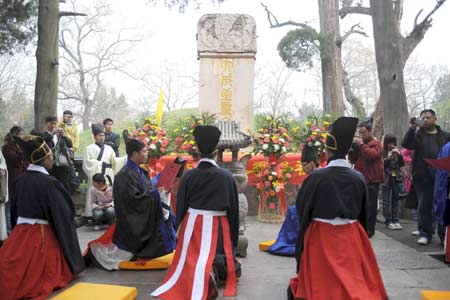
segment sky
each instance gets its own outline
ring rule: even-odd
[[[256,0],[226,0],[219,5],[206,0],[202,1],[200,8],[190,5],[184,14],[175,9],[171,11],[162,4],[146,4],[146,0],[125,1],[121,0],[109,0],[108,2],[115,13],[108,21],[108,27],[112,30],[116,30],[122,27],[133,27],[136,35],[147,36],[129,55],[130,61],[128,69],[137,72],[148,70],[154,70],[168,63],[175,65],[183,70],[187,74],[198,74],[198,66],[196,44],[197,21],[202,15],[213,13],[236,13],[249,14],[256,19],[258,38],[257,42],[258,50],[256,57],[256,68],[262,68],[269,66],[275,67],[283,65],[276,49],[278,42],[291,27],[271,29],[267,20],[267,16],[260,2]],[[425,38],[416,49],[413,55],[421,63],[428,65],[440,64],[450,66],[450,41],[447,37],[450,26],[450,3],[446,3],[434,16],[434,25],[427,33]],[[307,0],[264,0],[263,3],[268,6],[281,22],[287,20],[306,22],[312,26],[317,28],[319,24],[317,1]],[[133,102],[140,98],[151,97],[143,89],[139,82],[112,73],[107,79],[108,83],[116,87],[118,91],[124,93],[128,100]],[[424,8],[424,12],[422,17],[434,7],[435,0],[405,0],[402,31],[406,33],[412,29],[415,16],[420,9]],[[289,88],[294,98],[303,96],[306,90],[315,90],[320,89],[317,80],[310,73],[294,73],[290,80]],[[345,32],[352,24],[361,23],[369,37],[365,38],[361,37],[366,44],[373,44],[373,39],[370,16],[350,15],[341,22],[341,32]],[[314,94],[310,100],[320,105],[320,97]],[[91,5],[92,0],[76,0],[83,5]],[[64,10],[64,3],[60,8]]]

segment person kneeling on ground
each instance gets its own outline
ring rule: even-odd
[[[143,143],[136,139],[126,140],[126,150],[128,159],[125,165],[116,176],[113,186],[113,198],[116,215],[116,222],[106,231],[104,235],[88,244],[88,249],[84,252],[87,263],[97,263],[106,270],[117,270],[121,261],[125,261],[143,259],[147,260],[163,256],[174,251],[176,242],[174,220],[169,207],[161,201],[158,191],[153,189],[148,173],[139,166],[147,162],[148,151]]]
[[[65,286],[79,273],[85,268],[79,245],[74,219],[75,210],[69,193],[60,182],[47,172],[53,167],[53,154],[41,136],[24,136],[22,140],[18,141],[27,158],[31,163],[24,174],[15,181],[13,193],[11,196],[12,218],[13,231],[0,250],[0,299],[4,300],[27,299],[43,300],[48,298],[54,290]]]
[[[92,217],[93,215],[94,224],[94,230],[99,230],[102,223],[106,223],[110,226],[114,221],[115,217],[115,213],[113,200],[112,187],[107,183],[104,175],[100,173],[96,173],[93,177],[93,185],[91,189]]]
[[[271,254],[285,256],[295,256],[295,252],[299,229],[300,223],[297,213],[296,205],[294,204],[289,206],[286,212],[286,216],[275,243],[270,246],[268,250]],[[319,168],[320,164],[317,147],[305,143],[303,146],[301,158],[303,171],[308,174]]]

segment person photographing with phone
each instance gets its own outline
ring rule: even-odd
[[[406,176],[406,172],[404,168],[405,164],[402,154],[396,145],[396,137],[391,134],[385,134],[383,142],[384,172],[385,172],[384,181],[381,186],[383,205],[383,215],[386,227],[391,230],[401,230],[402,228],[399,222],[399,204],[401,185],[404,184],[404,180]]]
[[[450,141],[450,133],[443,131],[436,123],[437,119],[435,111],[431,109],[425,109],[420,114],[420,118],[410,118],[410,127],[403,138],[402,145],[404,148],[415,151],[413,161],[412,172],[413,182],[416,190],[418,201],[418,231],[413,232],[412,234],[419,237],[418,244],[423,245],[428,245],[431,241],[434,231],[433,199],[435,170],[429,166],[423,159],[428,158],[435,159],[443,146]],[[438,225],[438,235],[443,243],[445,233],[442,227]]]

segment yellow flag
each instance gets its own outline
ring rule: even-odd
[[[163,113],[164,95],[164,93],[162,89],[160,91],[159,101],[157,107],[156,114],[155,114],[157,126],[161,126],[161,122]]]

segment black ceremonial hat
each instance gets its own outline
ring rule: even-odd
[[[21,139],[17,139],[17,142],[24,153],[26,157],[32,164],[36,164],[42,160],[53,153],[41,136],[30,135],[26,135]]]
[[[205,154],[205,155],[213,153],[219,141],[221,134],[220,130],[216,126],[206,125],[198,125],[194,130],[193,134],[196,142],[201,154]]]
[[[358,118],[350,117],[340,117],[332,124],[328,134],[327,133],[326,147],[331,150],[337,155],[343,157],[347,154],[350,147],[353,141],[354,136],[359,120]]]
[[[92,123],[92,132],[94,136],[95,136],[100,133],[104,133],[105,129],[104,131],[104,126],[102,124],[98,123],[94,123],[93,125]]]

